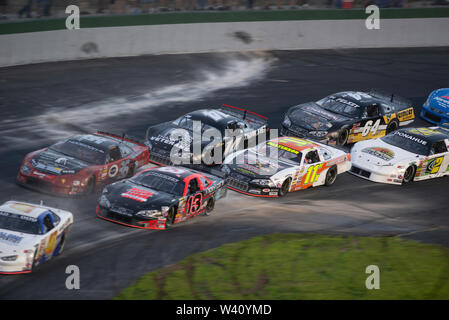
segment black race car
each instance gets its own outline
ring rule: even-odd
[[[364,140],[381,137],[393,131],[414,121],[414,111],[410,101],[392,94],[388,94],[378,91],[372,90],[368,92],[347,91],[333,94],[318,101],[301,104],[288,109],[281,124],[281,135],[313,139],[324,143],[342,145],[353,143]]]
[[[226,185],[225,180],[211,175],[184,168],[167,166],[147,169],[126,180],[105,187],[99,201],[97,208],[97,217],[132,227],[147,229],[164,229],[168,226],[191,218],[200,214],[209,215],[214,208],[216,201],[226,195]]]
[[[240,144],[246,147],[248,139],[267,132],[267,118],[253,112],[243,109],[227,105],[223,105],[220,109],[203,109],[191,112],[175,120],[149,127],[147,131],[145,144],[150,148],[150,162],[162,165],[185,164],[204,164],[205,154],[209,152],[210,155],[215,147],[220,147],[222,154],[220,161],[235,148]],[[200,153],[193,149],[194,133],[194,120],[201,125],[195,133],[199,136],[211,129],[215,129],[220,133],[222,138],[215,145],[211,146],[211,140],[207,139],[201,142],[201,148]],[[183,159],[184,163],[175,163],[170,156],[171,152],[174,147],[184,150],[188,157]],[[239,133],[238,138],[226,137],[226,129],[234,130]],[[174,134],[180,131],[184,131],[188,135],[182,140]]]

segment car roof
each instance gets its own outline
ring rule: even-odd
[[[220,126],[224,128],[229,122],[229,121],[236,120],[242,120],[229,114],[223,112],[218,109],[201,109],[189,113],[186,115],[190,115],[193,120],[198,120],[215,127],[216,125]],[[214,113],[219,114],[219,118],[213,116]]]
[[[108,136],[97,134],[86,134],[84,135],[79,135],[70,137],[68,140],[74,140],[82,143],[99,149],[105,151],[107,151],[114,147],[118,146],[120,143],[120,141]]]
[[[319,145],[311,141],[295,137],[280,137],[275,139],[269,140],[269,142],[273,142],[280,145],[284,146],[297,151],[301,152],[307,149],[320,147]]]
[[[443,129],[436,127],[421,127],[415,128],[411,127],[413,128],[406,128],[400,129],[397,131],[403,132],[428,142],[428,143],[432,143],[440,141],[445,139],[449,139],[449,132],[448,132]]]
[[[353,103],[362,107],[366,107],[375,103],[380,103],[386,101],[374,97],[368,93],[367,92],[355,91],[343,91],[345,92],[340,92],[333,94],[327,97],[333,97],[343,99],[350,102],[351,103]],[[356,99],[354,96],[358,94],[361,98],[362,99]]]
[[[26,216],[34,218],[38,219],[37,218],[39,217],[44,213],[49,211],[49,208],[33,204],[23,202],[13,201],[8,201],[0,206],[0,211],[2,211],[14,214]]]

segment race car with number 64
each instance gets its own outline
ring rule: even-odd
[[[227,157],[221,169],[228,178],[228,188],[248,195],[264,197],[274,197],[283,196],[290,192],[322,185],[330,186],[334,183],[338,175],[350,169],[350,155],[339,149],[318,143],[294,137],[282,137],[267,141],[247,150],[243,150]]]
[[[333,94],[318,101],[301,104],[288,109],[281,124],[283,135],[311,139],[329,144],[344,145],[368,139],[378,138],[383,136],[413,122],[415,117],[414,110],[409,101],[396,95],[383,93],[379,91],[372,90],[369,92],[347,91]]]
[[[142,170],[133,177],[110,185],[104,188],[97,207],[97,217],[127,226],[144,229],[165,229],[169,226],[202,214],[210,215],[214,208],[216,201],[226,195],[226,189],[225,180],[214,176],[189,169],[178,167],[159,167]]]
[[[449,175],[449,131],[438,127],[432,127],[430,128],[405,128],[394,132],[382,138],[360,142],[354,145],[351,151],[352,165],[350,173],[375,182],[394,184],[403,184],[415,181],[425,180]]]

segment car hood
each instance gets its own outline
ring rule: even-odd
[[[139,185],[128,180],[112,184],[107,187],[108,192],[103,194],[107,197],[112,207],[128,209],[130,213],[134,214],[141,210],[160,210],[162,206],[171,206],[174,202],[175,204],[176,196]]]
[[[439,109],[445,112],[449,112],[449,88],[443,88],[434,91],[430,94],[429,98],[429,102],[431,107]]]
[[[35,156],[31,159],[31,163],[34,168],[44,172],[53,174],[57,175],[70,174],[74,174],[87,167],[91,165],[88,163],[72,157],[67,156],[61,153],[48,149]]]
[[[35,235],[18,232],[0,228],[0,256],[4,256],[17,254],[21,254],[24,250],[33,249],[36,244],[38,244],[41,235]]]
[[[351,118],[346,117],[326,110],[322,108],[316,103],[307,103],[294,107],[289,113],[289,117],[292,122],[293,123],[310,131],[327,131],[331,130],[335,126],[340,126],[346,122],[350,122]]]
[[[279,172],[292,166],[292,164],[290,164],[286,161],[279,159],[278,160],[257,154],[251,150],[246,150],[238,154],[243,157],[243,163],[231,163],[232,159],[227,160],[225,163],[231,171],[247,177],[255,179],[258,178],[268,178]],[[233,158],[235,162],[239,159],[239,155]]]
[[[420,157],[413,153],[412,153],[398,147],[388,144],[384,142],[380,139],[375,139],[373,140],[365,141],[357,143],[351,150],[351,159],[353,163],[362,162],[366,164],[370,164],[379,166],[393,164],[398,164],[402,162],[407,162],[416,160]]]

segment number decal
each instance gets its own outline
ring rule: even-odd
[[[187,205],[188,203],[188,215],[194,214],[198,212],[200,210],[202,201],[202,194],[200,193],[194,196],[191,196],[188,200]]]
[[[316,181],[318,179],[319,175],[319,173],[317,176],[317,173],[318,169],[322,167],[323,164],[316,164],[318,165],[310,166],[307,170],[307,172],[306,177],[304,181],[304,184],[312,183]]]
[[[439,170],[443,161],[444,157],[438,157],[440,158],[436,158],[429,161],[428,166],[426,171],[430,171],[429,174],[434,174],[438,173]]]
[[[373,136],[377,132],[380,124],[380,119],[378,119],[373,125],[373,120],[371,120],[367,121],[363,129],[362,136],[366,136],[371,132]]]
[[[50,235],[47,246],[45,249],[45,254],[47,257],[48,258],[53,252],[56,247],[57,239],[57,231]]]

